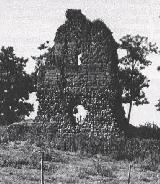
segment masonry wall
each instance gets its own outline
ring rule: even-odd
[[[50,113],[49,118],[56,120],[56,117],[60,117],[64,120],[71,123],[72,125],[76,124],[75,119],[73,116],[73,108],[78,105],[83,105],[88,110],[88,114],[84,123],[86,123],[90,129],[94,130],[94,132],[112,132],[120,128],[124,129],[126,122],[124,112],[122,105],[121,92],[118,79],[118,68],[117,45],[113,37],[111,32],[101,20],[96,20],[92,22],[83,15],[80,10],[67,10],[65,23],[58,28],[55,38],[54,53],[55,56],[54,67],[46,67],[45,75],[44,77],[47,88],[46,93],[47,104],[51,105],[44,107],[50,109],[44,112]]]

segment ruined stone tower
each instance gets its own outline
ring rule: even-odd
[[[85,17],[81,12],[81,10],[66,10],[66,22],[58,28],[55,37],[54,52],[51,63],[50,65],[45,67],[45,72],[44,77],[46,89],[45,98],[46,106],[43,105],[44,111],[41,107],[41,101],[40,104],[41,111],[40,115],[49,114],[48,117],[56,120],[56,117],[60,117],[71,123],[75,124],[75,119],[73,115],[73,108],[78,105],[83,105],[88,112],[85,122],[92,129],[97,130],[108,131],[116,127],[124,128],[125,124],[125,118],[124,111],[122,107],[121,92],[119,85],[118,74],[118,68],[117,45],[112,35],[112,33],[101,20],[96,20],[92,22]]]

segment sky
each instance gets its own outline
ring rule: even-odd
[[[156,42],[160,49],[160,0],[103,0],[48,0],[0,0],[0,46],[13,46],[17,56],[23,56],[30,59],[25,70],[29,73],[33,72],[35,64],[31,57],[40,54],[39,50],[36,48],[47,40],[53,42],[56,30],[65,20],[65,12],[68,8],[77,9],[81,9],[83,14],[91,20],[98,19],[102,19],[111,30],[116,41],[118,42],[121,37],[126,35],[126,34],[146,36],[149,38],[149,41]],[[147,97],[151,104],[140,106],[134,106],[131,115],[131,123],[134,125],[144,124],[146,122],[156,123],[160,127],[160,112],[156,111],[155,105],[160,97],[160,72],[157,71],[157,66],[160,65],[160,56],[152,55],[149,57],[152,62],[151,66],[147,68],[144,72],[150,80],[150,87],[145,90]],[[30,98],[30,102],[35,103],[35,112],[32,113],[30,117],[33,118],[36,114],[37,105],[35,92]],[[127,107],[125,107],[126,111],[127,113]]]

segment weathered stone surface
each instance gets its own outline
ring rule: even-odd
[[[70,121],[74,121],[73,112],[73,108],[77,105],[83,105],[89,112],[85,122],[89,124],[91,128],[94,123],[94,131],[99,130],[107,131],[116,127],[125,127],[125,120],[124,111],[122,107],[121,94],[118,78],[118,68],[117,45],[113,37],[111,32],[102,21],[98,20],[91,22],[82,14],[80,10],[67,10],[66,15],[67,19],[64,24],[59,27],[56,34],[55,39],[54,51],[56,67],[54,70],[49,67],[46,67],[45,80],[50,92],[46,92],[49,96],[48,101],[50,108],[51,115],[49,117],[55,119],[56,115],[67,116]],[[61,96],[57,97],[57,93],[61,93]],[[48,108],[47,104],[44,108]]]

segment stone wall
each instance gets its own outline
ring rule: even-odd
[[[66,10],[66,22],[58,28],[55,36],[54,53],[54,67],[46,66],[44,79],[46,86],[46,106],[42,108],[48,108],[46,112],[50,113],[49,118],[56,120],[56,117],[65,117],[67,121],[73,124],[76,124],[75,119],[73,116],[73,108],[77,105],[82,105],[89,111],[85,121],[92,129],[94,124],[94,131],[97,132],[101,130],[106,131],[119,128],[124,128],[126,122],[123,108],[122,107],[121,91],[119,86],[118,75],[118,68],[117,45],[108,27],[100,20],[96,20],[92,22],[85,17],[81,12],[81,10]]]

